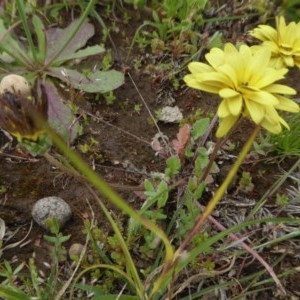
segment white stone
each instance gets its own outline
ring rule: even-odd
[[[177,123],[182,120],[183,116],[178,106],[171,107],[169,106],[165,106],[161,111],[161,112],[158,117],[159,120],[164,122],[167,123]]]
[[[31,92],[31,89],[29,84],[27,80],[22,76],[14,74],[10,74],[2,78],[1,82],[0,83],[0,94],[4,94],[5,92],[9,92],[16,95],[20,95],[25,97],[30,96]]]
[[[52,196],[50,197],[43,198],[37,201],[33,207],[32,212],[32,216],[36,223],[47,230],[48,228],[46,224],[46,220],[50,218],[56,218],[61,229],[70,218],[72,214],[71,208],[70,208],[69,204],[59,197]]]

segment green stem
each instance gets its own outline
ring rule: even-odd
[[[253,143],[260,129],[260,126],[256,126],[256,127],[239,154],[238,158],[232,167],[224,181],[218,189],[215,194],[206,207],[202,214],[197,221],[195,225],[187,237],[182,243],[178,249],[175,253],[175,258],[180,256],[180,255],[200,229],[204,222],[213,211],[220,200],[228,188],[229,185],[233,179],[237,172],[240,166],[243,162]]]
[[[213,211],[220,200],[226,191],[229,185],[236,174],[240,166],[243,162],[253,143],[260,129],[260,126],[257,126],[254,130],[250,137],[247,141],[240,153],[237,159],[224,181],[216,192],[214,196],[210,201],[202,213],[197,220],[194,226],[186,238],[181,244],[174,254],[174,260],[172,263],[166,264],[160,276],[155,283],[152,292],[152,296],[157,292],[162,284],[167,273],[173,270],[185,249],[190,243],[194,236],[198,233],[204,222],[210,215]]]

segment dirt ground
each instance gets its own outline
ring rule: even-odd
[[[85,128],[84,134],[77,139],[72,147],[78,151],[80,145],[91,142],[91,137],[96,142],[92,144],[88,153],[82,154],[86,161],[108,182],[114,184],[117,191],[128,201],[139,207],[143,202],[130,188],[141,185],[144,179],[149,177],[150,172],[163,171],[165,167],[165,160],[156,155],[151,146],[151,140],[158,131],[149,121],[150,117],[148,111],[141,101],[140,92],[152,113],[165,106],[168,96],[173,98],[186,117],[199,107],[205,112],[214,112],[219,100],[214,96],[196,92],[186,88],[181,80],[181,87],[176,91],[172,90],[168,81],[155,72],[147,72],[147,59],[141,69],[137,71],[133,66],[133,60],[125,64],[124,60],[127,54],[128,48],[134,33],[143,20],[134,16],[133,21],[128,24],[119,24],[126,33],[126,40],[122,37],[121,33],[112,35],[118,51],[115,55],[115,68],[121,70],[127,69],[126,82],[115,91],[116,99],[113,105],[106,105],[105,101],[97,102],[89,96],[85,98],[83,108],[94,116],[89,118],[89,123]],[[24,243],[4,252],[0,260],[10,260],[15,265],[27,260],[35,254],[38,267],[46,272],[44,262],[50,262],[48,243],[42,239],[47,232],[36,224],[32,222],[31,211],[34,204],[40,198],[51,196],[58,196],[65,200],[71,207],[73,211],[73,217],[62,230],[65,235],[70,234],[71,238],[66,244],[66,248],[75,243],[84,243],[83,220],[92,216],[87,200],[91,203],[95,215],[95,219],[106,228],[105,218],[94,199],[82,184],[54,167],[43,157],[31,158],[19,153],[18,148],[15,143],[0,154],[0,186],[4,186],[8,189],[0,195],[0,217],[4,220],[9,232],[17,232],[6,244],[17,242],[26,236],[32,223],[32,228]],[[244,164],[241,171],[247,171],[251,173],[255,189],[246,197],[258,200],[282,173],[277,164],[262,160],[254,160]],[[225,37],[232,41],[245,38],[240,34],[252,24],[232,23],[230,29],[237,29],[230,35],[224,28]],[[176,135],[179,128],[177,124],[166,124],[159,122],[160,130],[172,140]],[[245,131],[250,125],[246,123],[235,132],[234,143],[240,147],[247,138]],[[287,81],[293,83],[293,87],[300,93],[300,84],[291,73]],[[287,169],[296,161],[292,159],[282,162],[281,167]],[[0,141],[0,147],[9,141],[1,132]],[[292,284],[294,279],[286,283],[299,291],[299,287]],[[141,104],[141,111],[134,111],[135,104]],[[234,159],[226,161],[226,166],[233,163]],[[298,265],[300,260],[293,260],[292,265]],[[111,206],[112,210],[118,214],[117,209]],[[56,155],[56,150],[52,148],[52,154]],[[132,55],[144,55],[137,52]],[[166,91],[163,98],[161,91]]]

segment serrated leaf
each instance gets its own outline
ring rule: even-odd
[[[111,91],[121,86],[124,82],[124,74],[115,70],[103,71],[96,71],[87,75],[85,75],[75,70],[68,69],[63,67],[52,67],[47,70],[47,73],[51,76],[58,78],[66,83],[71,85],[75,88],[89,93],[103,93]]]
[[[50,62],[61,49],[61,47],[70,36],[78,25],[81,19],[76,19],[64,29],[58,28],[51,28],[46,31],[47,51],[46,66]],[[78,50],[84,46],[85,46],[89,38],[93,36],[95,32],[94,26],[86,21],[79,29],[76,33],[73,38],[63,51],[59,55],[50,65],[55,65],[60,64],[69,59],[70,55],[74,54]]]
[[[196,140],[204,134],[208,128],[209,124],[209,118],[202,118],[204,119],[197,120],[193,125],[191,131],[191,133],[195,140]]]
[[[48,121],[51,127],[69,143],[69,144],[73,142],[77,136],[78,132],[78,123],[75,121],[76,119],[70,107],[66,102],[59,94],[57,89],[51,80],[47,79],[44,85],[48,100]]]

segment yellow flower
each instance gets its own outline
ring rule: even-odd
[[[272,54],[270,62],[273,67],[277,68],[288,67],[292,67],[296,66],[300,68],[300,23],[291,22],[287,26],[284,17],[276,17],[276,29],[268,25],[261,25],[256,28],[250,32],[250,34],[263,42],[261,46],[256,46],[256,48],[263,46],[269,48]]]
[[[294,102],[283,95],[296,95],[295,90],[287,86],[275,83],[278,80],[283,79],[288,70],[286,69],[276,69],[269,66],[271,52],[267,48],[263,47],[254,52],[246,45],[241,45],[238,50],[231,43],[227,43],[223,50],[214,47],[205,57],[209,64],[198,62],[191,62],[188,67],[192,74],[185,75],[184,80],[188,86],[197,89],[212,93],[218,94],[222,99],[218,109],[218,115],[220,119],[220,125],[216,133],[217,137],[221,137],[227,134],[233,126],[242,115],[250,118],[255,123],[260,125],[269,131],[276,134],[280,133],[282,129],[282,125],[288,128],[288,124],[277,114],[277,109],[292,112],[299,112],[299,106]]]

